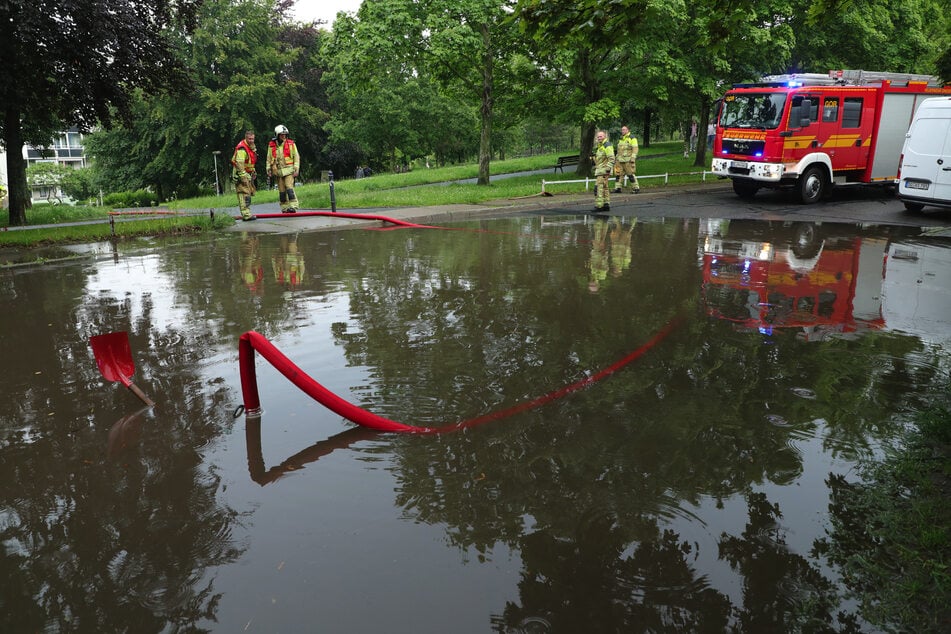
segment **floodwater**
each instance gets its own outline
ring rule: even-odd
[[[819,544],[829,536],[833,481],[855,478],[855,460],[875,453],[922,409],[946,399],[951,356],[951,241],[909,229],[703,220],[611,219],[558,215],[452,224],[448,230],[343,231],[138,243],[83,260],[0,271],[0,374],[5,406],[0,413],[1,631],[12,632],[172,632],[518,632],[775,631],[796,623],[831,629],[856,609]],[[305,394],[258,353],[254,362],[262,416],[245,417],[238,349],[240,335],[252,329],[268,339],[310,378],[362,409],[405,425],[465,428],[438,434],[380,433],[356,426]],[[89,337],[127,331],[135,385],[157,403],[151,411],[129,390],[99,373]]]

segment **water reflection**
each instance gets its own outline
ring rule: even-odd
[[[0,312],[0,380],[13,396],[0,414],[0,509],[4,569],[0,626],[4,631],[285,630],[373,631],[411,622],[413,631],[440,631],[448,622],[465,631],[710,631],[841,630],[853,627],[839,578],[811,552],[829,509],[829,474],[849,474],[854,457],[871,451],[917,410],[948,394],[947,243],[888,228],[745,226],[741,223],[565,218],[467,222],[457,231],[412,230],[264,236],[164,245],[112,259],[6,273],[0,279],[3,304],[18,309]],[[495,423],[444,436],[403,438],[356,429],[303,396],[270,368],[258,373],[267,423],[232,420],[240,396],[236,341],[252,328],[266,335],[323,385],[383,417],[425,425],[487,416],[578,383],[632,351],[679,314],[689,317],[661,343],[611,376]],[[162,400],[152,414],[129,413],[128,394],[101,380],[86,342],[90,333],[128,330],[140,381]]]
[[[287,473],[301,469],[307,464],[314,462],[336,450],[349,448],[355,443],[379,437],[379,432],[363,427],[354,427],[303,449],[271,468],[267,468],[263,453],[262,436],[262,417],[253,417],[245,420],[245,427],[248,467],[251,479],[262,486],[272,483]]]
[[[774,328],[795,328],[804,339],[817,340],[831,336],[848,336],[885,327],[915,335],[927,341],[951,341],[951,330],[947,317],[951,312],[951,291],[941,282],[951,276],[951,252],[946,245],[897,236],[897,240],[879,230],[859,231],[847,226],[826,226],[809,223],[782,224],[744,221],[710,222],[702,234],[704,298],[708,314],[734,323],[738,329],[771,333]]]
[[[632,260],[631,251],[631,238],[636,219],[608,218],[598,218],[594,220],[592,229],[591,252],[588,263],[589,275],[588,287],[590,292],[595,293],[599,291],[609,274],[613,277],[619,277],[630,265]]]
[[[297,235],[291,237],[281,236],[279,249],[272,257],[272,266],[276,285],[292,289],[300,286],[304,279],[305,267],[303,255],[298,251],[297,242]]]
[[[124,452],[137,445],[141,436],[146,412],[151,411],[151,406],[146,406],[137,411],[123,416],[110,428],[107,445],[107,453],[110,458],[117,458]]]
[[[260,251],[260,240],[257,235],[244,233],[241,240],[239,261],[241,280],[251,294],[258,294],[262,293],[264,273]]]

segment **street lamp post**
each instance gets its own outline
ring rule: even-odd
[[[211,153],[213,153],[214,159],[215,175],[216,195],[220,196],[222,192],[221,189],[218,173],[218,164],[217,159],[221,152],[220,150],[215,150]]]

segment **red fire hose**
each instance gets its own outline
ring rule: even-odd
[[[254,415],[260,413],[260,401],[257,385],[254,352],[258,352],[282,374],[303,391],[326,407],[352,422],[379,431],[424,434],[439,434],[472,427],[535,408],[592,384],[616,372],[641,356],[663,340],[683,321],[683,317],[675,317],[637,349],[600,371],[550,393],[503,410],[453,424],[439,427],[415,427],[376,415],[347,401],[327,389],[304,372],[262,335],[254,331],[249,331],[241,335],[239,342],[239,358],[244,407],[247,414]]]
[[[414,228],[437,228],[427,225],[423,225],[381,215],[371,214],[340,212],[316,211],[299,211],[294,213],[259,213],[254,215],[260,219],[273,219],[277,218],[290,219],[302,217],[321,217],[344,218],[364,220],[376,220],[381,222],[388,223],[401,227]],[[237,220],[241,220],[241,215],[233,216]]]

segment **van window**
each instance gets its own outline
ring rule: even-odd
[[[845,98],[843,111],[842,124],[842,128],[855,128],[860,127],[863,102],[863,98],[856,98]]]
[[[923,156],[937,156],[942,154],[946,136],[949,128],[949,119],[918,118],[914,123],[907,139],[908,150],[915,154]]]
[[[823,105],[823,110],[822,121],[827,123],[832,122],[836,122],[838,118],[839,106],[839,97],[825,97]]]

